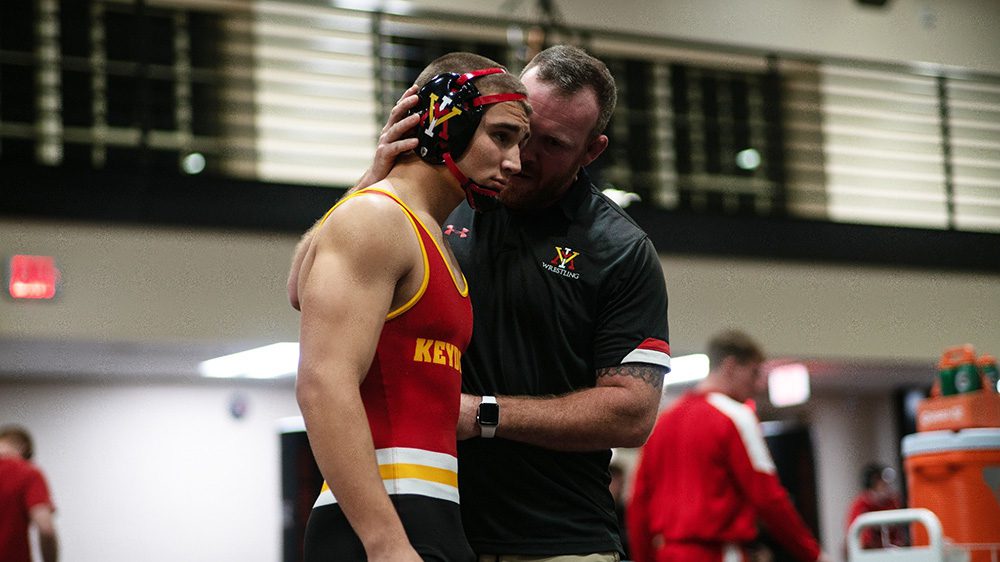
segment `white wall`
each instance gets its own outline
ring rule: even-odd
[[[47,475],[57,507],[57,526],[63,559],[72,562],[235,562],[280,560],[282,519],[277,419],[299,414],[291,385],[177,384],[146,384],[140,385],[64,382],[27,382],[0,381],[0,424],[19,423],[28,427],[36,440],[36,462]],[[244,394],[249,407],[243,420],[230,417],[228,404],[235,391]]]
[[[63,280],[60,294],[52,302],[15,302],[0,298],[0,337],[153,342],[254,341],[258,342],[297,341],[298,315],[288,304],[284,288],[290,259],[297,236],[212,230],[0,219],[0,258],[19,253],[55,256]]]
[[[790,355],[798,357],[909,360],[926,361],[930,366],[946,346],[970,342],[983,352],[1000,349],[1000,275],[962,272],[923,271],[890,267],[664,255],[662,261],[668,287],[671,347],[678,354],[702,351],[712,333],[726,326],[741,327],[759,338],[770,356]]]
[[[50,222],[0,221],[0,257],[16,253],[54,254],[65,278],[62,292],[54,302],[28,303],[0,299],[0,338],[39,338],[134,342],[268,342],[297,340],[298,316],[288,305],[284,290],[289,259],[297,236]],[[905,270],[883,267],[665,255],[662,260],[668,289],[672,348],[679,353],[701,351],[711,334],[724,326],[740,326],[758,336],[770,354],[820,358],[899,359],[933,362],[945,346],[969,341],[982,351],[1000,352],[1000,274]]]
[[[895,436],[892,398],[888,396],[834,396],[815,396],[810,402],[805,412],[812,436],[817,473],[817,492],[819,512],[820,538],[824,549],[837,560],[842,560],[846,517],[851,502],[859,490],[859,474],[864,465],[871,462],[880,462],[893,466],[899,461],[899,444]]]

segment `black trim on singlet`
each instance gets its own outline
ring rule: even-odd
[[[397,495],[390,498],[402,522],[411,544],[425,562],[475,562],[475,556],[465,538],[458,505],[452,502],[422,496],[408,495]],[[304,562],[351,562],[367,560],[363,546],[338,503],[312,509],[307,525],[304,543]]]

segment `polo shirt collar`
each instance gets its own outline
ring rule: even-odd
[[[576,217],[590,190],[591,182],[589,174],[582,167],[577,174],[577,177],[561,198],[547,208],[527,211],[516,211],[507,209],[508,216],[516,220],[536,220],[542,217],[546,217],[550,219],[560,218],[572,222]]]
[[[559,201],[553,207],[559,208],[568,219],[573,219],[589,191],[592,183],[589,175],[585,169],[581,168],[578,173],[576,179],[573,184]]]

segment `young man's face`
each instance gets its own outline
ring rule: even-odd
[[[523,105],[517,102],[503,102],[489,107],[484,113],[479,125],[467,149],[456,163],[465,175],[481,186],[501,192],[507,188],[512,177],[521,170],[520,155],[520,145],[529,135],[529,120]]]
[[[531,135],[520,152],[521,170],[512,177],[508,189],[498,197],[506,207],[517,210],[527,210],[545,208],[559,199],[571,185],[580,167],[587,165],[603,152],[608,140],[603,134],[593,138],[591,134],[599,116],[599,106],[594,91],[587,88],[569,97],[537,78],[537,69],[532,69],[522,76],[533,111],[530,119]]]

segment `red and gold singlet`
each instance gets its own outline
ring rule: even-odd
[[[361,394],[373,438],[380,474],[389,495],[420,495],[458,503],[456,433],[461,391],[461,357],[471,338],[472,312],[467,285],[461,273],[452,270],[435,238],[409,208],[393,194],[372,187],[353,193],[348,198],[369,194],[380,194],[391,198],[400,205],[416,232],[423,260],[423,278],[419,290],[408,302],[388,314],[369,370],[361,386]],[[325,483],[314,507],[332,504],[337,501]]]

